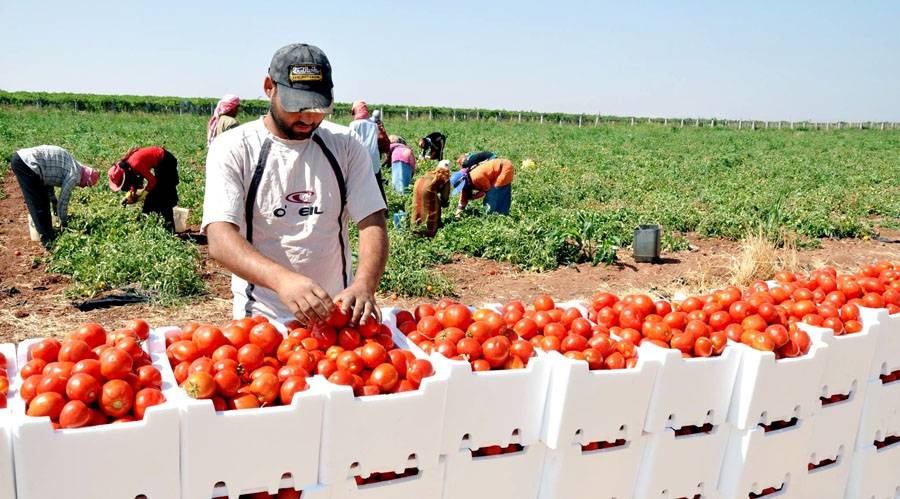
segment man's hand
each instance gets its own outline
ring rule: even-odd
[[[136,199],[133,192],[129,191],[123,199],[122,198],[121,204],[122,206],[126,206],[132,204],[136,201]]]
[[[361,285],[353,283],[335,297],[335,302],[339,303],[339,307],[343,313],[350,316],[350,320],[352,325],[365,324],[373,317],[380,323],[382,319],[380,310],[376,303],[373,291],[365,288]]]
[[[281,300],[298,320],[307,325],[327,320],[334,308],[334,303],[326,291],[313,280],[305,276],[286,270],[284,277],[281,277],[275,290]]]

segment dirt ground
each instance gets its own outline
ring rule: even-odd
[[[26,208],[13,175],[7,175],[2,184],[6,197],[0,201],[0,284],[0,342],[17,342],[27,338],[62,334],[84,322],[98,322],[109,328],[120,327],[133,318],[146,318],[153,326],[178,325],[194,320],[219,324],[228,321],[231,312],[229,274],[212,260],[204,258],[202,273],[210,291],[206,296],[176,307],[167,308],[145,304],[131,305],[81,312],[63,295],[69,279],[64,276],[48,274],[40,260],[47,256],[40,244],[29,239]],[[507,301],[511,299],[532,300],[537,294],[546,293],[560,300],[587,298],[600,289],[623,293],[639,290],[664,296],[710,288],[730,281],[733,264],[743,248],[739,242],[690,237],[692,250],[664,255],[660,264],[636,263],[628,250],[620,250],[618,264],[594,266],[587,264],[567,267],[544,273],[522,272],[507,264],[467,257],[437,268],[455,284],[459,301],[470,304]],[[880,240],[823,240],[820,249],[802,251],[797,254],[797,264],[807,267],[830,264],[843,269],[854,269],[866,262],[883,259],[900,260],[900,231],[882,231]],[[428,300],[381,295],[380,302],[383,306],[410,307]],[[201,245],[201,252],[206,256],[206,247]]]

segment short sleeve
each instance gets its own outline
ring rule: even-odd
[[[215,222],[228,222],[238,226],[242,225],[244,216],[243,212],[245,196],[243,177],[244,168],[232,142],[219,140],[212,143],[208,152],[206,164],[206,176],[201,233],[205,233],[208,225]]]
[[[347,187],[347,207],[349,215],[357,223],[374,213],[387,208],[381,196],[371,163],[369,151],[358,140],[352,131],[347,140],[347,176],[345,180]]]

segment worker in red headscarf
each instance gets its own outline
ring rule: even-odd
[[[240,123],[236,119],[240,104],[240,99],[237,95],[227,94],[219,100],[208,123],[207,146],[211,143],[215,137],[227,130],[237,127]]]
[[[173,209],[178,203],[177,185],[179,181],[176,158],[168,151],[161,147],[154,146],[132,149],[108,171],[109,188],[115,192],[127,190],[127,194],[122,201],[123,205],[131,204],[143,199],[143,213],[157,213],[163,218],[166,228],[174,233],[175,229]],[[142,186],[146,180],[146,187]]]

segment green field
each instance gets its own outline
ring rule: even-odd
[[[758,228],[774,239],[790,235],[810,244],[823,237],[860,237],[872,234],[877,226],[900,228],[900,131],[856,130],[750,130],[672,127],[654,124],[576,127],[513,122],[387,119],[386,129],[410,140],[439,129],[449,136],[447,155],[450,159],[463,151],[490,149],[520,165],[524,158],[534,159],[536,167],[516,172],[511,217],[481,215],[479,202],[474,202],[463,219],[449,222],[432,241],[390,228],[391,257],[381,290],[406,295],[441,295],[453,292],[449,283],[433,270],[434,265],[448,261],[456,253],[510,262],[525,270],[547,270],[571,263],[614,261],[616,248],[630,244],[632,231],[640,223],[661,223],[665,229],[664,248],[672,250],[686,249],[685,233],[737,239]],[[90,190],[79,189],[72,202],[73,223],[59,240],[49,268],[73,276],[72,294],[81,296],[136,283],[166,301],[203,293],[203,283],[197,275],[199,252],[189,243],[167,235],[157,224],[147,223],[133,210],[120,209],[115,195],[104,184]],[[192,114],[135,112],[129,113],[3,106],[0,110],[0,151],[6,159],[17,148],[46,143],[67,147],[80,161],[106,169],[132,145],[162,144],[179,159],[181,205],[194,209],[192,220],[198,222],[202,205],[206,117]],[[408,209],[408,196],[389,195],[390,211]],[[434,166],[434,162],[419,162],[419,174]]]

